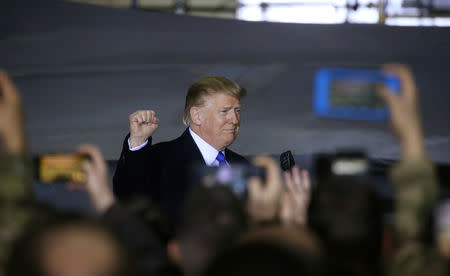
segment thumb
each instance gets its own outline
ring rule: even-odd
[[[151,123],[155,124],[159,124],[159,118],[155,117],[153,117]]]
[[[382,84],[378,85],[377,84],[376,92],[389,107],[389,109],[392,109],[393,105],[394,107],[397,100],[398,101],[399,100],[397,95],[394,94],[386,85]]]

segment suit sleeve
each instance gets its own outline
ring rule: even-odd
[[[152,150],[151,142],[151,138],[150,136],[148,144],[139,150],[135,151],[129,151],[128,141],[129,135],[127,135],[123,143],[122,151],[119,159],[117,165],[113,179],[113,189],[115,196],[119,199],[123,199],[135,194],[150,194],[153,199],[157,200],[158,194],[156,185],[157,181],[156,177],[157,163],[158,163],[155,159],[155,155]]]

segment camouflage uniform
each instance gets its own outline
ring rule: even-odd
[[[3,275],[4,266],[10,251],[12,242],[16,239],[30,221],[33,216],[33,210],[31,203],[33,199],[32,186],[32,168],[30,158],[24,155],[17,155],[5,154],[0,156],[0,275]]]
[[[414,160],[403,161],[394,166],[391,172],[391,178],[394,186],[395,194],[394,230],[398,246],[388,267],[387,275],[446,275],[445,263],[436,250],[432,245],[427,244],[423,241],[426,230],[430,227],[429,220],[438,199],[438,186],[435,172],[433,164],[429,160],[426,159],[422,160]]]

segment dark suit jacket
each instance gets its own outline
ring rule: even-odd
[[[171,217],[177,218],[184,199],[191,186],[188,180],[193,163],[206,167],[204,160],[188,129],[186,129],[182,135],[174,140],[151,145],[151,136],[148,145],[137,151],[130,151],[128,144],[129,135],[125,138],[122,151],[113,179],[113,190],[117,198],[122,199],[135,194],[145,194],[151,197],[151,199],[159,203],[164,210],[166,210]],[[225,154],[227,162],[231,165],[241,163],[246,164],[250,163],[244,157],[230,150],[226,149]]]

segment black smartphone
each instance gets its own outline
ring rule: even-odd
[[[295,166],[295,161],[291,151],[285,151],[287,152],[283,152],[280,156],[280,165],[283,171],[287,171],[292,169],[293,166]]]
[[[339,151],[335,153],[320,153],[315,156],[314,169],[315,175],[318,180],[323,180],[331,177],[350,176],[354,177],[367,176],[369,172],[370,163],[364,151],[357,149],[345,149]]]
[[[366,176],[369,171],[369,161],[364,151],[360,150],[353,150],[343,150],[336,153],[334,158],[331,164],[331,170],[332,174],[339,176]]]

